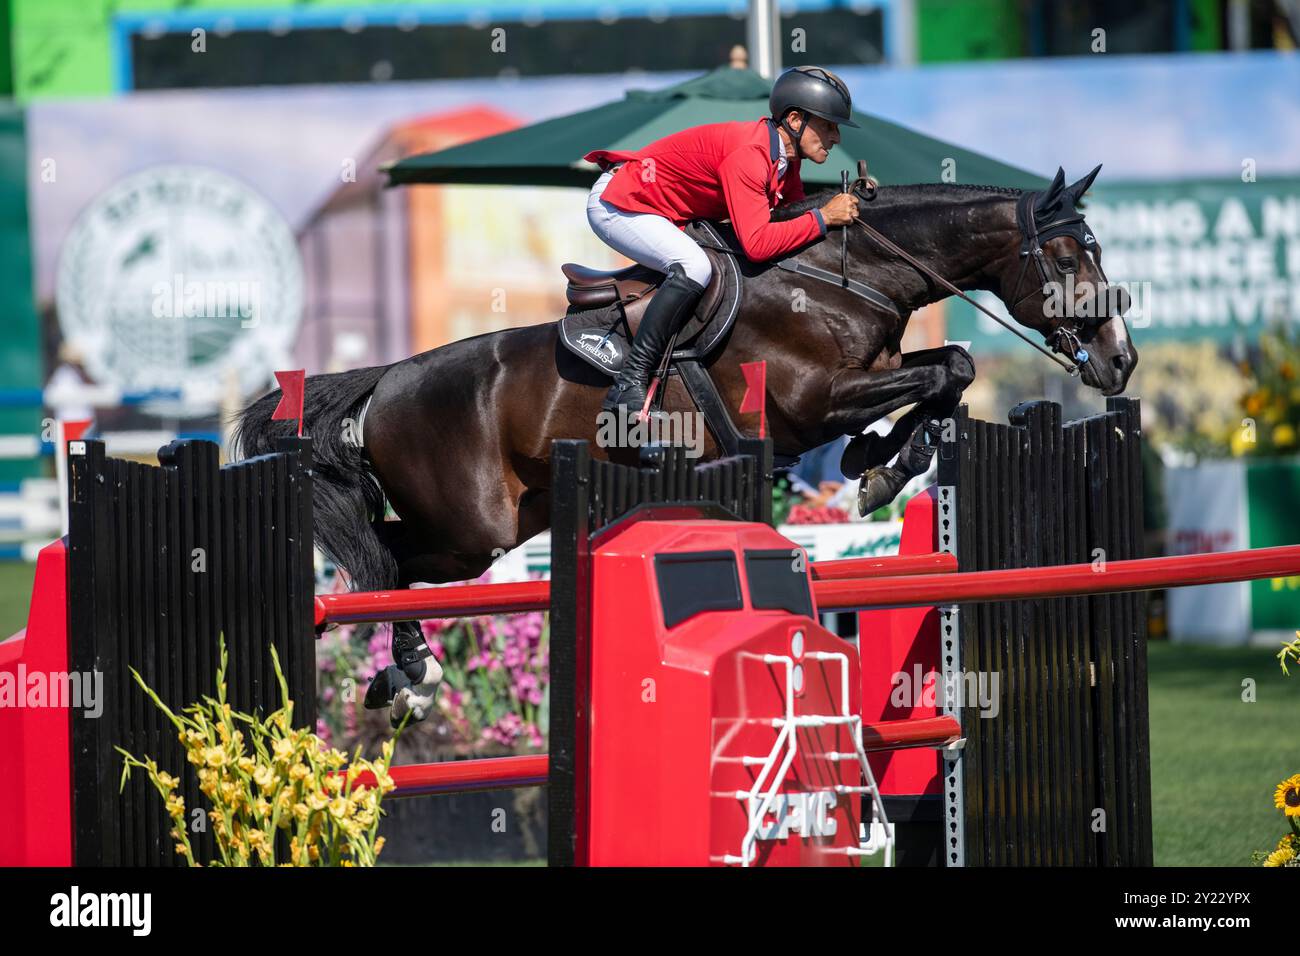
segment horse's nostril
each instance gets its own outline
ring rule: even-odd
[[[1127,367],[1127,357],[1124,355],[1116,355],[1111,358],[1111,365],[1118,371],[1124,371]]]

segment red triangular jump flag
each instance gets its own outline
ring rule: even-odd
[[[305,370],[296,370],[292,371],[278,371],[274,373],[282,391],[282,396],[272,416],[273,420],[297,419],[298,425],[298,437],[302,437],[302,425],[305,388]]]
[[[745,378],[747,388],[739,407],[739,413],[760,412],[760,419],[758,437],[765,438],[765,396],[766,362],[764,361],[742,363],[740,367]]]
[[[63,430],[63,442],[80,440],[91,428],[95,424],[93,419],[85,420],[66,420],[62,422]]]

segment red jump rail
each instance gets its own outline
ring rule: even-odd
[[[493,614],[545,611],[550,607],[550,581],[526,581],[511,583],[458,585],[453,586],[368,592],[349,592],[317,595],[315,599],[315,620],[318,628],[326,624],[389,622],[435,618],[469,617]]]
[[[397,787],[388,797],[404,797],[434,794],[459,793],[531,786],[546,786],[548,777],[549,755],[541,754],[435,763],[391,766],[389,773]],[[376,782],[373,774],[367,771],[358,776],[356,786],[374,787]]]
[[[813,562],[811,568],[814,581],[860,579],[927,574],[944,574],[958,572],[957,556],[948,553],[934,552],[921,554],[876,556]]]
[[[390,767],[389,773],[397,787],[388,797],[409,797],[438,794],[459,793],[534,786],[544,786],[548,783],[549,758],[547,754],[478,759],[425,764],[397,765]],[[863,724],[863,743],[865,751],[874,752],[916,747],[935,747],[956,741],[960,736],[960,724],[951,715],[924,719],[887,721]],[[367,771],[358,776],[356,786],[374,787],[376,782],[373,774]]]
[[[868,753],[908,748],[931,747],[940,747],[957,742],[961,735],[961,727],[956,718],[948,714],[933,717],[906,719],[863,723],[863,747]]]
[[[1101,568],[1086,564],[970,572],[947,575],[927,575],[875,578],[868,583],[858,580],[815,581],[814,590],[820,611],[894,607],[924,606],[1068,596],[1201,585],[1300,575],[1300,544],[1252,550],[1110,561]]]
[[[374,623],[437,618],[450,618],[550,610],[550,585],[548,581],[527,581],[514,583],[477,584],[367,592],[349,592],[317,595],[315,599],[315,623],[318,628],[328,624]],[[868,579],[889,576],[948,573],[958,569],[955,557],[948,554],[932,554],[864,557],[811,563],[813,580]]]
[[[813,588],[818,608],[823,611],[935,605],[1055,597],[1199,585],[1300,575],[1300,544],[1252,550],[1112,561],[1100,567],[1088,564],[956,573],[955,558],[941,553],[851,559],[812,563]],[[316,625],[396,621],[549,610],[550,586],[548,581],[523,582],[316,595]]]

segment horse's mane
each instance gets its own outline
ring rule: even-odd
[[[910,206],[927,201],[956,200],[960,197],[979,198],[1016,198],[1024,191],[1016,188],[984,185],[923,183],[879,187],[875,199],[864,205],[864,209],[881,208],[903,205]],[[799,201],[782,206],[772,212],[772,221],[784,221],[824,205],[840,190],[829,188],[817,192]]]

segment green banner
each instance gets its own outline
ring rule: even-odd
[[[1123,285],[1134,300],[1126,318],[1137,343],[1167,340],[1253,340],[1265,326],[1275,322],[1300,320],[1300,179],[1198,181],[1165,184],[1139,183],[1102,185],[1104,178],[1089,195],[1085,213],[1102,249],[1102,265],[1110,283]],[[976,350],[994,351],[1012,348],[1015,338],[960,300],[948,303],[948,339],[971,341]],[[993,295],[977,297],[1005,317],[1005,311]]]
[[[34,303],[32,283],[33,279],[27,197],[27,148],[23,111],[11,106],[0,107],[0,312],[5,318],[5,339],[0,354],[0,386],[9,389],[29,389],[38,394],[44,382],[40,325]],[[0,435],[36,438],[41,432],[42,408],[38,405],[0,406]],[[1,459],[0,464],[0,482],[9,482],[45,473],[40,461],[31,459]]]
[[[1300,513],[1295,506],[1300,500],[1300,462],[1295,459],[1278,459],[1246,465],[1249,543],[1251,549],[1300,543]],[[1300,576],[1259,580],[1251,582],[1251,627],[1256,630],[1273,629],[1300,630]]]

